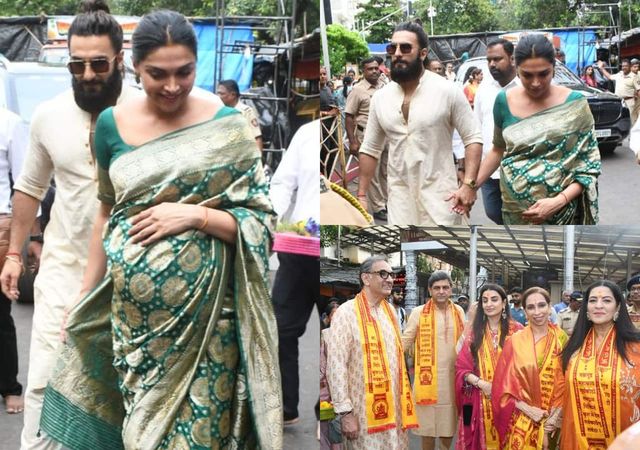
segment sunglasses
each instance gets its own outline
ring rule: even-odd
[[[386,53],[389,55],[393,55],[395,54],[398,47],[399,46],[401,54],[409,54],[412,50],[412,45],[408,43],[389,43],[386,47]]]
[[[384,270],[378,270],[380,271],[370,272],[366,272],[372,274],[377,274],[384,280],[388,279],[390,276],[392,280],[396,278],[396,274],[395,273]]]
[[[71,59],[67,62],[67,66],[70,73],[74,75],[82,75],[85,71],[86,66],[89,65],[94,73],[104,73],[109,71],[111,63],[116,57],[115,55],[113,58],[109,59],[102,57],[92,59],[88,60],[78,59]]]

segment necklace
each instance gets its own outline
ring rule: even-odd
[[[497,349],[498,345],[499,329],[493,330],[490,325],[488,325],[489,331],[491,335],[492,342],[494,350]]]

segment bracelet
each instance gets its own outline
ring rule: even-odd
[[[569,202],[568,198],[564,192],[560,192],[559,195],[561,195],[565,198],[565,202],[566,200],[565,206],[569,204]]]
[[[5,261],[9,261],[13,262],[17,264],[21,267],[21,272],[24,272],[24,266],[21,260],[15,257],[16,256],[12,256],[8,255],[10,256],[5,256]]]
[[[22,257],[21,253],[15,252],[7,252],[5,255],[5,257],[9,256],[13,256],[18,257],[21,263]]]
[[[202,225],[198,228],[199,231],[203,231],[206,227],[208,224],[208,209],[207,207],[203,207],[204,209],[204,217]]]
[[[357,198],[366,198],[366,194],[362,194],[358,193],[357,196]]]

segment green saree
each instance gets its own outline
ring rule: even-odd
[[[67,341],[60,354],[55,373],[47,387],[41,422],[42,429],[52,438],[70,449],[254,449],[282,449],[282,407],[275,318],[265,284],[273,215],[258,149],[244,118],[225,108],[212,120],[177,131],[139,147],[112,153],[107,175],[99,175],[101,200],[113,199],[114,206],[104,238],[110,275],[73,310],[67,322]],[[225,210],[235,217],[238,229],[235,247],[194,229],[164,239],[144,248],[128,238],[132,215],[161,202],[181,202]],[[112,111],[101,114],[96,131],[96,149],[101,127],[111,127]],[[113,149],[124,144],[116,133],[110,133]]]
[[[542,111],[524,119],[513,118],[508,110],[505,93],[501,92],[496,99],[494,110],[496,122],[493,144],[505,150],[500,167],[501,174],[500,179],[503,220],[505,224],[526,224],[521,214],[540,199],[555,197],[574,181],[583,186],[583,193],[547,220],[547,224],[565,225],[570,224],[594,224],[598,222],[598,203],[597,178],[602,171],[597,140],[593,131],[594,122],[586,98],[573,92],[565,103]]]

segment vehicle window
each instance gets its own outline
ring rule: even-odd
[[[7,109],[8,109],[8,106],[6,88],[5,84],[6,82],[6,78],[0,75],[0,107]]]
[[[64,73],[57,74],[47,73],[40,75],[24,74],[13,78],[14,90],[16,94],[18,109],[18,114],[29,123],[34,110],[38,104],[55,96],[66,89],[70,87],[70,77]]]
[[[39,58],[39,62],[55,65],[66,65],[68,58],[68,48],[48,48],[41,53]]]

